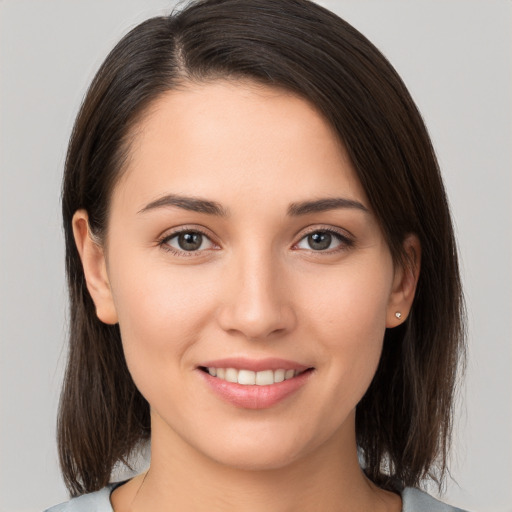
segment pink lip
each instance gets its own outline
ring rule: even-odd
[[[273,370],[283,369],[288,370],[292,369],[300,371],[304,371],[310,367],[292,361],[276,358],[254,359],[250,359],[242,357],[236,357],[234,358],[227,358],[205,362],[200,365],[201,367],[228,368],[242,369],[254,371]]]
[[[196,370],[212,391],[220,398],[239,408],[252,409],[267,409],[277,404],[300,389],[306,384],[313,372],[307,371],[309,367],[294,362],[278,359],[250,360],[242,358],[231,358],[207,362]],[[254,371],[260,371],[268,369],[293,369],[303,372],[292,378],[279,383],[261,386],[255,385],[244,385],[229,382],[212,376],[200,369],[202,367],[229,368],[244,369]]]

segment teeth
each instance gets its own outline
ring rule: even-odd
[[[285,375],[285,380],[292,378],[295,374],[294,370],[286,370]]]
[[[238,373],[238,377],[237,381],[239,384],[248,385],[254,385],[256,382],[256,376],[255,372],[246,370],[239,370]]]
[[[281,369],[279,369],[274,371],[274,382],[276,383],[281,382],[285,380],[285,370]]]
[[[232,383],[237,383],[238,379],[238,374],[239,372],[235,369],[231,368],[227,368],[225,372],[225,380]]]
[[[245,385],[258,385],[263,386],[281,382],[292,378],[301,373],[300,371],[291,369],[287,370],[283,369],[271,370],[265,370],[256,372],[248,370],[239,370],[232,368],[220,368],[208,367],[207,370],[210,375],[229,382]]]
[[[267,370],[265,371],[261,371],[256,373],[256,384],[259,385],[269,385],[274,384],[275,380],[274,379],[274,372],[271,370]]]

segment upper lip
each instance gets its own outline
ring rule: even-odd
[[[251,359],[244,357],[231,357],[215,360],[207,361],[199,365],[199,367],[210,368],[234,368],[240,370],[248,370],[257,372],[267,370],[278,370],[278,369],[303,371],[311,367],[294,361],[276,358]]]

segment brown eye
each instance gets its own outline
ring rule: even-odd
[[[337,249],[341,249],[344,247],[349,247],[353,245],[352,240],[335,231],[321,229],[316,231],[311,232],[303,237],[296,246],[295,248],[318,252],[333,252]]]
[[[331,234],[327,232],[321,232],[319,231],[308,235],[307,240],[309,247],[314,250],[325,250],[330,248],[332,242],[332,238],[333,238]]]
[[[177,241],[180,249],[187,251],[193,251],[197,250],[201,247],[203,240],[203,235],[199,233],[182,233],[177,237]]]
[[[182,231],[184,232],[177,233],[168,238],[164,243],[178,251],[187,252],[192,252],[212,248],[213,244],[206,235],[196,231]]]

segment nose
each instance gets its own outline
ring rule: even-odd
[[[228,276],[224,279],[223,290],[224,295],[218,315],[218,320],[222,329],[231,334],[239,334],[247,339],[256,340],[264,340],[291,331],[295,327],[296,319],[289,287],[276,259],[270,254],[253,253],[245,257],[233,258],[232,263],[227,270]]]

